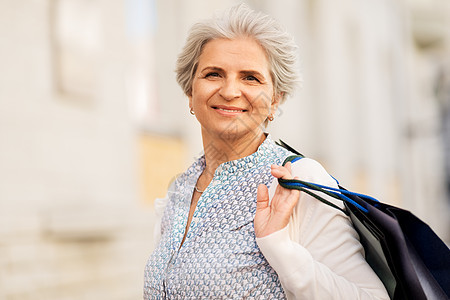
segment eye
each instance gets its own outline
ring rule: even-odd
[[[260,82],[260,80],[258,80],[255,76],[251,75],[247,75],[249,76],[244,77],[245,80],[250,81]]]
[[[205,77],[206,78],[215,78],[220,76],[221,75],[217,72],[210,72],[206,74]]]

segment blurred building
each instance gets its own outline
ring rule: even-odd
[[[152,246],[152,215],[140,199],[140,134],[133,121],[126,93],[124,75],[132,57],[126,30],[125,2],[121,1],[69,1],[65,0],[23,1],[10,0],[0,2],[0,134],[0,299],[142,299],[143,267]]]
[[[153,213],[152,204],[154,198],[163,196],[170,181],[202,153],[200,129],[189,112],[187,99],[175,82],[175,59],[185,40],[189,26],[196,21],[242,1],[168,0],[5,0],[0,2],[0,120],[0,299],[138,299],[142,297],[143,268],[152,248]],[[267,130],[276,138],[281,138],[306,155],[318,160],[349,189],[373,195],[383,201],[407,208],[427,222],[445,241],[450,242],[449,198],[445,190],[450,181],[449,125],[450,3],[445,0],[344,0],[336,1],[314,0],[253,0],[246,3],[279,19],[299,44],[303,82],[301,89],[281,107],[275,121]]]

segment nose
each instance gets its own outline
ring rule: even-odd
[[[220,89],[219,93],[222,97],[228,101],[230,101],[241,96],[241,92],[239,83],[238,81],[234,79],[229,78],[223,82],[223,84]]]

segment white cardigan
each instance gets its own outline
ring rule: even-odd
[[[301,192],[299,201],[287,227],[268,236],[255,239],[262,253],[278,275],[288,299],[316,299],[320,300],[339,299],[390,299],[381,281],[366,262],[363,255],[364,250],[359,242],[359,238],[348,217],[338,210],[319,201],[307,194]],[[338,186],[335,181],[320,164],[311,159],[304,158],[292,164],[292,175],[302,180],[334,187]],[[161,216],[167,202],[167,198],[155,200],[157,216]],[[278,181],[275,177],[268,191],[271,199],[278,185]],[[156,222],[155,235],[155,242],[160,239],[160,220]],[[343,207],[342,203],[330,197],[322,195],[335,204]]]

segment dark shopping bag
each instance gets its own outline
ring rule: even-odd
[[[348,191],[341,186],[337,189],[295,179],[291,180],[279,179],[279,184],[286,188],[299,190],[309,194],[324,203],[342,211],[351,218],[354,226],[360,237],[360,241],[365,250],[366,260],[384,284],[389,294],[391,299],[413,299],[417,300],[450,299],[450,250],[440,238],[434,233],[430,227],[410,212],[397,207],[382,203],[369,196]],[[323,195],[327,195],[344,202],[345,210],[324,199]],[[288,157],[283,164],[300,159],[302,155],[283,143],[282,145],[300,155]]]

